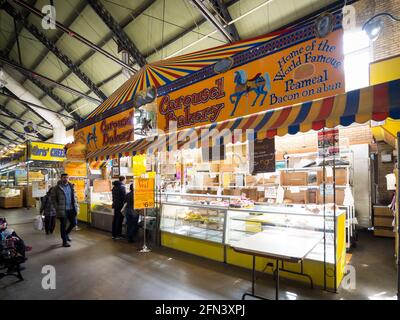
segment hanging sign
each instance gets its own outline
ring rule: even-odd
[[[175,121],[178,130],[209,124],[264,111],[338,94],[345,92],[344,82],[343,55],[343,30],[341,26],[341,14],[333,15],[334,31],[330,32],[317,32],[318,28],[311,24],[287,33],[265,40],[256,49],[252,48],[240,53],[235,56],[235,61],[241,61],[240,65],[220,74],[212,74],[204,80],[191,84],[188,77],[188,86],[181,88],[158,97],[157,101],[158,111],[158,128],[167,132],[170,121]]]
[[[134,110],[127,110],[104,119],[93,124],[82,128],[76,131],[74,134],[75,141],[84,141],[87,147],[87,151],[90,152],[106,147],[128,142],[134,139],[134,127],[133,123],[134,119]]]
[[[56,144],[40,142],[30,142],[28,148],[28,160],[47,161],[52,161],[61,162],[66,159],[66,155],[64,145],[60,144]]]
[[[318,152],[320,157],[325,157],[330,156],[337,155],[340,153],[339,142],[339,129],[326,129],[318,132]]]
[[[48,188],[48,183],[45,181],[32,181],[32,197],[35,198],[40,198],[45,196],[47,192]]]
[[[134,208],[136,209],[140,209],[153,208],[154,206],[154,200],[155,196],[154,191],[154,178],[135,178],[134,183]]]
[[[97,179],[93,181],[93,192],[110,192],[111,190],[111,182],[110,180],[102,179]]]
[[[275,162],[275,142],[274,138],[270,139],[271,138],[267,138],[260,140],[256,139],[253,143],[254,149],[249,151],[250,157],[250,171],[253,175],[258,173],[275,172],[276,167]]]

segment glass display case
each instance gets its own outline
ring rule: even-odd
[[[188,194],[164,193],[161,197],[162,208],[161,212],[160,231],[172,234],[214,242],[229,247],[246,237],[262,232],[270,232],[275,229],[285,229],[289,232],[301,232],[305,230],[320,232],[324,240],[309,254],[309,259],[333,264],[335,260],[335,250],[341,257],[345,243],[345,219],[346,213],[345,209],[330,204],[322,205],[310,204],[296,205],[280,204],[256,203],[238,196],[226,196],[202,194]],[[334,241],[335,227],[336,229],[336,242]]]
[[[334,263],[335,256],[333,252],[335,251],[334,238],[334,213],[336,217],[336,228],[340,227],[339,216],[344,222],[345,210],[338,207],[334,208],[333,204],[321,205],[276,205],[256,204],[253,209],[234,209],[230,208],[227,212],[226,244],[231,246],[244,238],[260,232],[270,232],[275,229],[279,229],[289,233],[298,232],[305,230],[320,232],[323,239],[319,245],[308,255],[308,259],[320,261],[325,261],[329,263]]]
[[[112,195],[111,191],[103,192],[95,192],[93,191],[93,187],[90,187],[90,191],[91,211],[93,212],[97,212],[105,214],[109,214],[111,215],[113,214],[112,209]]]
[[[222,244],[225,243],[226,208],[231,204],[234,199],[240,197],[217,196],[202,194],[188,194],[162,193],[162,212],[160,224],[160,230],[164,232],[210,241]]]

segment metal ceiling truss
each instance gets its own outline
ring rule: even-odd
[[[207,7],[206,3],[204,1],[200,0],[191,0],[192,2],[198,9],[207,20],[224,36],[227,41],[231,43],[235,41],[234,37],[231,33],[229,29],[224,27],[225,23],[221,21],[221,19],[215,16],[214,15]]]
[[[78,33],[70,29],[62,23],[55,21],[55,26],[62,31],[77,40],[81,42],[92,49],[102,54],[108,58],[119,64],[123,67],[128,69],[132,72],[136,72],[137,70],[125,63],[120,59],[119,59],[107,51],[98,46],[89,40]],[[42,19],[46,17],[41,11],[31,6],[27,3],[21,0],[13,0],[15,3],[28,10]]]
[[[38,136],[27,133],[22,132],[18,131],[17,131],[2,121],[0,119],[0,128],[11,132],[17,136],[21,139],[26,140],[26,136],[33,137],[37,139],[39,139],[43,141],[45,139],[40,139]]]
[[[66,118],[73,120],[75,119],[72,116],[63,114],[57,111],[52,110],[28,101],[21,99],[18,97],[14,95],[10,95],[9,93],[0,93],[0,96],[3,96],[16,101],[24,105],[32,106],[39,109],[42,109],[55,114],[59,116],[59,117]],[[32,109],[28,107],[31,111]]]
[[[47,123],[51,126],[51,124],[48,120],[43,117],[33,109],[29,107],[29,105],[24,101],[20,99],[12,92],[5,87],[2,88],[3,92],[2,94],[0,91],[0,94],[13,100],[21,100],[19,101],[27,110],[27,112],[30,111],[40,118],[43,121]],[[21,116],[22,117],[24,114],[21,115]],[[42,107],[41,107],[39,108],[44,108]]]
[[[222,17],[225,23],[223,24],[226,24],[233,20],[228,10],[228,8],[226,4],[225,4],[223,0],[208,0],[208,2],[212,5],[214,10],[217,12],[220,17]],[[241,40],[238,32],[237,29],[233,23],[232,25],[226,26],[225,29],[229,32],[232,37],[234,41],[239,41]]]
[[[149,0],[136,10],[136,11],[121,22],[120,27],[123,29],[132,22],[133,22],[135,18],[139,16],[145,11],[153,4],[157,1],[155,0]],[[111,81],[117,77],[122,74],[122,71],[118,71],[97,85],[99,87]],[[79,67],[85,61],[89,60],[96,52],[94,51],[89,51],[82,59],[82,63],[78,64]],[[105,44],[113,38],[113,33],[111,33],[102,39],[101,44]],[[59,83],[63,81],[73,72],[69,70],[63,75],[59,81]],[[77,98],[70,103],[74,104],[80,100],[80,98]],[[93,91],[89,90],[84,94],[88,95]]]
[[[63,109],[58,112],[66,111],[72,115],[76,121],[80,122],[81,120],[78,114],[74,113],[71,104],[66,103],[63,99],[53,92],[51,88],[46,85],[41,81],[39,79],[37,74],[19,65],[14,61],[10,59],[10,60],[0,56],[0,62],[4,62],[11,66],[25,76],[39,88],[48,96],[54,100]]]
[[[17,143],[15,142],[19,143],[16,141],[15,140],[15,139],[10,138],[4,135],[4,131],[5,133],[4,129],[0,134],[0,138],[2,138],[2,139],[7,141]],[[18,137],[17,140],[20,140]],[[22,142],[24,142],[23,140]]]
[[[143,55],[142,55],[138,49],[132,42],[127,35],[123,29],[112,16],[102,4],[97,0],[87,0],[87,1],[96,13],[108,27],[112,32],[115,38],[119,48],[128,51],[131,56],[133,57],[140,67],[143,67],[147,62]]]
[[[4,50],[3,49],[3,53],[7,58],[12,50],[12,49],[16,42],[16,40],[19,36],[23,29],[23,25],[22,23],[18,23],[15,30],[15,37],[8,42]],[[30,3],[31,6],[35,6],[35,5],[37,1],[36,0],[30,1]],[[27,19],[30,13],[29,11],[24,14],[24,19]],[[0,0],[0,8],[2,3]]]
[[[24,27],[34,36],[46,47],[60,60],[70,69],[72,70],[75,75],[97,95],[101,99],[106,101],[107,97],[89,78],[84,72],[82,72],[78,66],[56,46],[56,44],[52,41],[43,33],[35,26],[26,19],[13,7],[5,0],[1,0],[3,3],[3,7],[6,11],[6,12],[17,20],[23,23]]]
[[[3,113],[0,113],[0,117],[9,118],[7,119],[17,120],[15,121],[23,124],[27,121],[23,120],[20,119],[20,118]],[[53,129],[39,124],[36,124],[37,127],[40,127],[47,130],[51,130]],[[3,111],[3,109],[0,110]]]

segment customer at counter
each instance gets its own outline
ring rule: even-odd
[[[133,243],[138,231],[138,223],[139,217],[138,210],[134,210],[133,184],[130,184],[130,192],[126,195],[125,200],[125,204],[126,206],[124,211],[126,220],[128,241],[129,243]]]
[[[123,216],[121,212],[125,201],[126,192],[125,183],[124,185],[125,177],[121,175],[118,180],[113,182],[112,195],[112,207],[114,210],[114,215],[112,225],[112,237],[115,241],[122,238],[122,230]]]

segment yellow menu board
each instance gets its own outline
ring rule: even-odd
[[[64,172],[68,174],[69,176],[78,177],[86,177],[87,173],[86,166],[86,162],[68,162],[64,163]]]
[[[134,183],[134,208],[137,209],[153,208],[154,206],[154,179],[150,178],[135,178]]]

